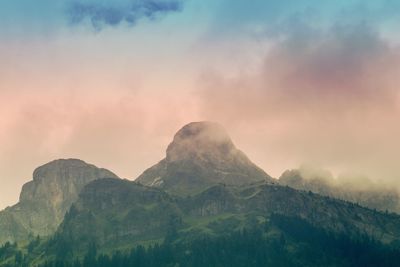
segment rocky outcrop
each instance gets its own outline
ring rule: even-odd
[[[145,242],[162,238],[167,234],[171,218],[181,218],[181,213],[176,204],[175,199],[159,189],[145,186],[128,180],[103,179],[92,182],[86,186],[80,195],[79,200],[75,203],[67,214],[57,233],[58,237],[69,242],[75,250],[86,249],[89,242],[94,242],[103,249],[110,250],[114,250],[129,244],[133,244],[137,242]]]
[[[192,194],[203,190],[210,186],[217,184],[234,185],[239,185],[263,181],[272,181],[271,177],[249,160],[247,156],[241,151],[236,148],[231,139],[223,127],[216,123],[210,122],[194,122],[185,126],[177,132],[172,142],[168,147],[166,153],[166,158],[144,172],[136,181],[144,185],[158,187],[172,193],[184,195]]]
[[[27,239],[29,235],[36,236],[36,235],[45,236],[54,233],[57,228],[62,221],[66,212],[78,198],[79,194],[85,185],[94,180],[104,178],[118,178],[115,174],[105,169],[98,168],[95,166],[76,159],[59,159],[46,164],[36,169],[33,174],[33,180],[24,185],[21,192],[19,203],[1,212],[0,213],[0,244],[8,241],[12,242]]]

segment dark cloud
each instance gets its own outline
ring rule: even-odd
[[[311,97],[318,102],[331,99],[337,105],[349,103],[353,107],[355,98],[359,103],[383,100],[393,97],[392,87],[387,83],[390,79],[390,74],[394,79],[399,62],[399,54],[396,48],[390,46],[373,27],[364,23],[347,25],[336,24],[326,30],[319,30],[306,25],[302,27],[298,25],[299,30],[293,30],[282,37],[282,41],[278,42],[271,50],[265,60],[264,68],[261,72],[265,82],[274,82],[274,87],[281,91],[288,97],[295,96],[297,102],[300,97],[304,100]],[[297,27],[293,25],[292,29]]]
[[[252,145],[266,155],[262,166],[281,166],[285,164],[289,167],[302,162],[310,162],[324,165],[337,171],[348,170],[367,174],[373,177],[396,180],[399,176],[398,165],[394,153],[400,149],[400,143],[397,139],[400,128],[397,122],[400,112],[400,91],[398,87],[400,80],[400,49],[390,35],[390,28],[386,29],[379,24],[367,19],[352,19],[349,15],[337,16],[331,15],[333,19],[326,23],[304,16],[304,12],[292,13],[265,24],[258,23],[256,27],[242,27],[243,31],[256,31],[254,39],[262,53],[256,52],[262,60],[256,59],[256,64],[250,68],[238,64],[239,71],[232,73],[209,71],[202,77],[199,89],[204,117],[210,117],[228,126],[248,130],[249,145],[253,136],[260,136]],[[248,52],[249,47],[245,44],[238,54]],[[224,42],[226,50],[236,44]]]
[[[200,91],[205,101],[205,112],[214,113],[221,109],[221,102],[228,113],[219,113],[236,119],[261,118],[271,116],[276,116],[277,111],[292,112],[299,110],[308,110],[312,112],[325,112],[338,115],[345,113],[349,110],[355,110],[389,108],[397,104],[397,94],[398,71],[400,67],[400,50],[383,37],[378,27],[367,22],[357,21],[352,23],[337,21],[328,27],[313,24],[303,17],[291,16],[276,25],[273,33],[269,25],[265,26],[264,37],[258,39],[269,44],[263,62],[259,69],[249,74],[226,78],[222,75],[214,74],[203,76],[205,83]],[[238,110],[238,106],[246,108]]]
[[[100,30],[105,26],[116,26],[123,22],[127,23],[129,25],[134,25],[141,19],[147,19],[152,20],[160,16],[173,12],[179,12],[182,8],[182,2],[179,0],[129,0],[122,3],[109,3],[101,4],[94,2],[90,2],[74,1],[69,5],[68,12],[69,19],[72,24],[78,24],[83,22],[89,20],[91,24],[96,30]]]

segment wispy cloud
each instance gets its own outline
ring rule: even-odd
[[[179,0],[127,0],[129,1],[113,2],[104,3],[75,1],[69,4],[68,13],[69,20],[73,24],[78,24],[87,21],[92,25],[94,29],[99,30],[106,26],[115,26],[122,23],[126,23],[131,26],[136,24],[139,20],[144,19],[152,20],[169,13],[178,12],[182,10],[182,2]]]

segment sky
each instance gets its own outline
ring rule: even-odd
[[[221,123],[230,134],[235,144],[270,175],[278,178],[285,169],[296,168],[305,163],[331,170],[336,176],[345,173],[346,177],[367,176],[380,183],[400,188],[399,152],[400,148],[400,36],[397,29],[400,25],[400,2],[396,0],[341,0],[331,1],[309,0],[60,0],[0,0],[0,209],[16,203],[23,184],[32,179],[32,172],[37,167],[57,158],[77,158],[111,170],[121,177],[133,180],[147,168],[164,157],[166,148],[177,130],[191,121],[209,120]]]

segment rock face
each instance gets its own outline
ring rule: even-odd
[[[181,217],[180,212],[176,204],[175,199],[163,191],[156,188],[150,188],[128,180],[106,179],[100,179],[92,182],[85,187],[80,195],[79,199],[72,207],[65,217],[65,219],[58,229],[57,235],[69,243],[73,244],[72,248],[79,251],[80,249],[85,250],[90,242],[95,242],[98,246],[107,251],[122,248],[126,245],[133,244],[140,241],[144,242],[164,237],[168,230],[170,218],[177,218]]]
[[[218,184],[235,185],[239,185],[263,181],[272,181],[272,178],[248,159],[244,153],[237,149],[223,127],[216,123],[210,122],[194,122],[185,126],[177,132],[172,142],[168,147],[166,153],[166,158],[144,172],[136,181],[144,185],[158,187],[177,194],[190,194],[198,192],[212,185]]]
[[[61,159],[46,164],[36,169],[33,174],[33,180],[25,184],[22,189],[19,203],[1,212],[0,213],[0,244],[10,240],[12,242],[26,239],[30,235],[36,236],[37,235],[45,236],[53,233],[58,227],[72,203],[78,199],[79,194],[85,185],[94,180],[104,178],[119,178],[114,174],[106,169],[101,169],[77,159]]]
[[[400,197],[398,192],[394,189],[375,184],[365,178],[355,183],[339,181],[335,180],[332,176],[328,175],[314,174],[310,175],[306,174],[301,169],[285,171],[279,179],[279,184],[286,185],[298,190],[310,191],[315,193],[348,201],[359,204],[366,207],[379,210],[400,213]],[[350,181],[356,180],[353,177]]]

